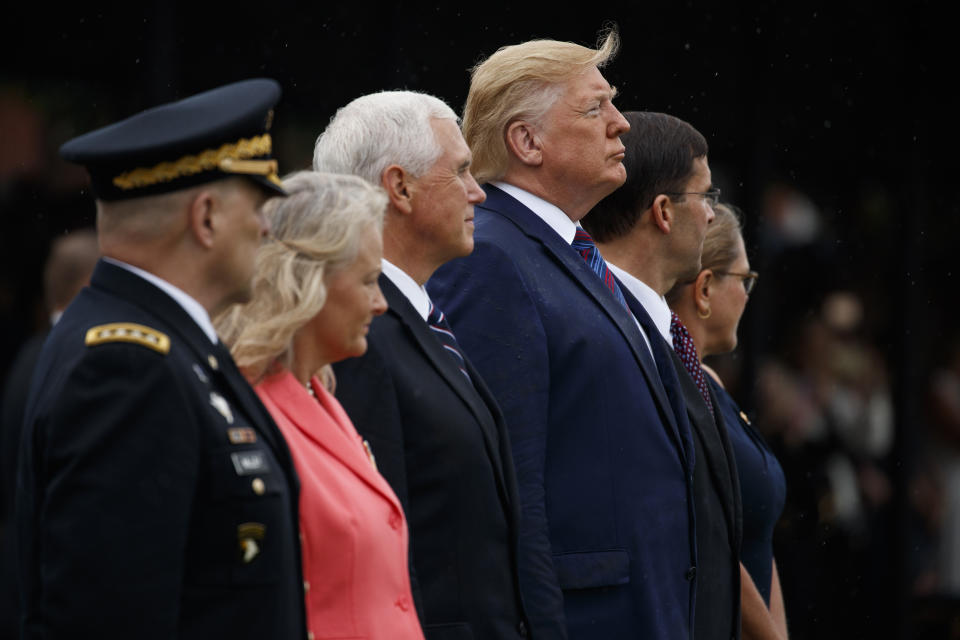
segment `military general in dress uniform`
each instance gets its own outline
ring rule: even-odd
[[[18,480],[17,528],[23,638],[304,638],[305,633],[298,533],[297,480],[283,437],[218,340],[209,316],[249,296],[254,254],[267,228],[259,208],[269,196],[282,194],[268,129],[281,88],[272,80],[255,79],[229,85],[146,111],[68,142],[60,151],[66,159],[87,166],[97,201],[98,234],[103,256],[91,280],[52,330],[39,359],[28,400]]]

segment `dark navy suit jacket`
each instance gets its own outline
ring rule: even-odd
[[[656,369],[634,321],[578,253],[535,214],[505,192],[487,184],[485,203],[476,207],[475,250],[470,256],[447,263],[427,283],[431,296],[447,314],[461,344],[494,393],[504,413],[511,438],[522,502],[521,577],[524,598],[535,638],[615,639],[620,638],[689,639],[693,615],[695,544],[691,501],[692,467],[690,433],[679,430]]]
[[[26,411],[18,477],[17,534],[25,638],[78,637],[115,638],[302,638],[306,635],[298,529],[298,481],[285,440],[223,346],[214,345],[182,307],[158,287],[120,267],[100,261],[88,287],[79,294],[50,333],[36,366]],[[90,329],[114,323],[137,324],[169,337],[168,352],[131,337],[90,344]]]
[[[727,640],[740,637],[740,588],[739,555],[741,535],[741,509],[740,492],[733,452],[720,415],[714,418],[679,357],[653,324],[640,302],[626,288],[621,287],[629,307],[648,335],[656,362],[679,424],[686,425],[693,437],[695,456],[693,494],[696,528],[697,562],[697,584],[694,635],[695,640]],[[712,404],[718,407],[715,397]]]

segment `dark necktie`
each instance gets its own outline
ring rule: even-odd
[[[571,246],[580,254],[590,267],[611,291],[615,297],[624,307],[629,309],[622,293],[619,288],[613,275],[589,234],[578,226]]]
[[[674,350],[680,358],[689,374],[696,384],[709,410],[713,414],[714,410],[704,374],[699,361],[696,347],[688,331],[675,312],[671,312],[671,322],[670,329]]]
[[[439,340],[444,349],[451,355],[459,369],[472,385],[472,380],[465,367],[465,361],[458,344],[455,336],[446,320],[445,316],[442,311],[438,310],[431,301],[427,322],[429,327],[433,333]]]

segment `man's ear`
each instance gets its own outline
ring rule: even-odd
[[[671,231],[674,224],[676,212],[671,199],[666,194],[659,194],[655,198],[651,207],[652,221],[663,234],[668,235]]]
[[[188,210],[188,227],[196,242],[207,249],[212,248],[215,234],[218,230],[220,207],[220,201],[215,191],[208,189],[202,189],[189,201]]]
[[[694,292],[694,302],[697,313],[702,318],[708,317],[711,312],[712,289],[716,281],[716,277],[711,269],[702,269],[695,280],[693,288]]]
[[[393,208],[403,214],[409,215],[412,211],[412,198],[414,187],[414,178],[399,165],[391,164],[381,174],[381,185],[384,189]]]
[[[509,125],[506,132],[506,144],[513,155],[522,163],[529,166],[541,166],[543,161],[542,144],[533,125],[523,120],[516,120]]]

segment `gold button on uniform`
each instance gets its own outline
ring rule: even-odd
[[[206,358],[210,367],[214,370],[218,370],[218,362],[215,356],[211,354]]]
[[[252,480],[252,488],[255,494],[259,495],[263,495],[265,491],[265,483],[261,478],[257,477]]]

